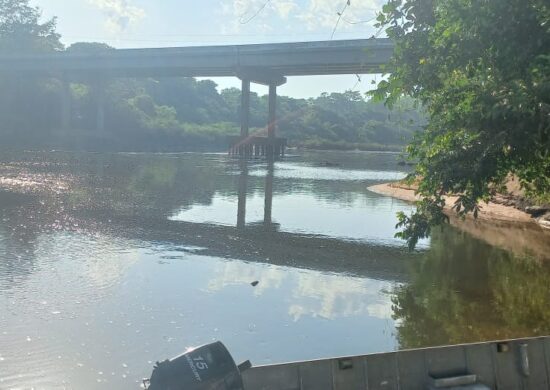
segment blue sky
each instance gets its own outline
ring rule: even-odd
[[[58,16],[58,29],[65,44],[81,41],[104,42],[118,48],[153,47],[305,41],[330,40],[338,19],[338,12],[345,10],[332,39],[368,38],[376,33],[372,19],[385,0],[350,0],[350,5],[346,6],[347,0],[145,0],[30,0],[41,8],[45,17]],[[324,92],[341,92],[352,88],[364,92],[372,88],[372,80],[380,76],[363,76],[360,83],[355,75],[343,76],[303,77],[290,78],[288,83],[279,89],[281,94],[296,97],[312,97]],[[214,79],[222,88],[241,85],[237,79]],[[254,86],[253,90],[261,94],[266,93],[266,87]]]

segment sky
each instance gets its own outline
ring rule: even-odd
[[[368,38],[378,33],[373,20],[385,0],[348,0],[325,0],[80,0],[30,0],[32,4],[42,9],[44,18],[58,17],[57,29],[66,45],[76,42],[103,42],[117,48],[163,47],[309,41]],[[279,90],[279,94],[299,98],[315,97],[324,92],[342,92],[353,89],[363,93],[373,88],[373,82],[381,80],[379,75],[348,75],[340,76],[291,77]],[[235,78],[216,78],[219,88],[240,87],[240,81]],[[252,90],[261,94],[267,93],[267,87],[253,84]]]

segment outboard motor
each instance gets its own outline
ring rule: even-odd
[[[145,389],[150,390],[244,390],[241,372],[250,367],[249,360],[238,367],[224,345],[220,341],[212,344],[200,347],[173,359],[162,362],[156,364],[150,380],[144,381]]]

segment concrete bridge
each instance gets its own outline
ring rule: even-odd
[[[0,55],[0,72],[25,77],[55,77],[64,80],[66,86],[61,106],[63,127],[70,128],[71,116],[70,82],[86,81],[95,83],[98,89],[97,126],[98,130],[104,129],[104,100],[102,86],[106,79],[122,77],[237,77],[242,80],[241,136],[233,147],[238,153],[248,155],[253,153],[254,149],[249,137],[249,105],[250,83],[257,83],[269,86],[269,118],[267,126],[267,148],[261,147],[272,155],[276,145],[285,145],[283,141],[275,139],[276,129],[276,101],[277,87],[286,83],[286,76],[331,75],[380,73],[393,54],[393,43],[388,39],[365,39],[312,42],[170,48],[144,49],[116,49],[97,52],[65,52],[8,56]]]

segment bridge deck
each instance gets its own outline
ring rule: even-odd
[[[350,40],[243,45],[143,49],[115,49],[97,53],[62,52],[45,54],[0,55],[0,72],[15,72],[42,75],[62,73],[75,76],[89,75],[95,73],[114,76],[173,76],[206,77],[240,76],[241,73],[256,70],[265,71],[282,76],[380,73],[381,67],[389,61],[393,52],[393,43],[388,39],[365,39],[363,40]]]

